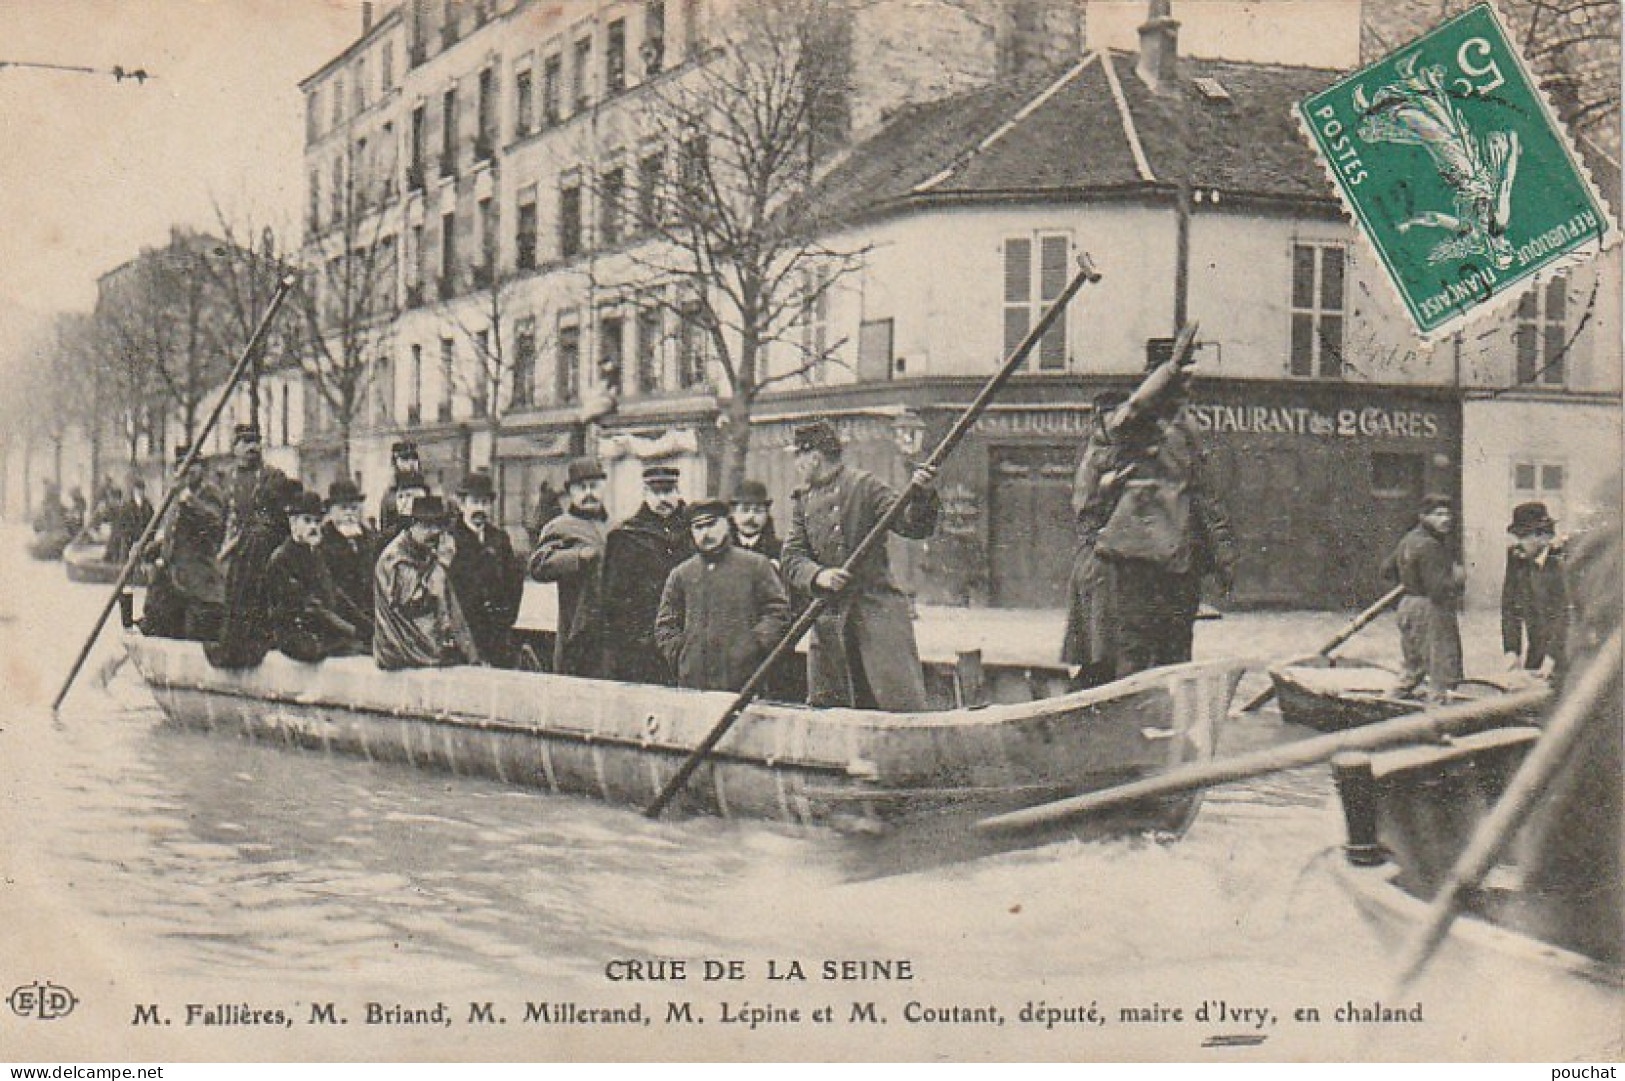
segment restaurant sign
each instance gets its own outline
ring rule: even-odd
[[[1386,408],[1377,406],[1347,407],[1330,412],[1303,406],[1269,405],[1231,405],[1212,403],[1193,403],[1188,408],[1198,430],[1207,433],[1278,434],[1330,438],[1435,439],[1445,434],[1437,414],[1428,410]]]

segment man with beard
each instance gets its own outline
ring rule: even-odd
[[[728,504],[716,499],[695,503],[688,511],[690,535],[697,552],[671,572],[663,590],[654,631],[660,653],[676,673],[678,686],[699,689],[739,691],[790,626],[788,595],[767,557],[739,549],[732,543]]]
[[[1457,612],[1465,581],[1464,569],[1453,557],[1449,544],[1453,522],[1453,501],[1449,496],[1433,493],[1424,499],[1415,528],[1408,532],[1382,567],[1382,577],[1405,588],[1397,609],[1404,670],[1397,693],[1412,694],[1425,682],[1429,701],[1441,702],[1463,677],[1462,647]]]
[[[375,606],[373,652],[376,663],[383,670],[477,664],[481,659],[446,571],[455,556],[455,545],[445,530],[450,516],[441,497],[426,494],[413,503],[410,520],[379,556],[374,583]]]
[[[277,479],[286,479],[280,471],[264,463],[260,431],[257,424],[251,422],[235,425],[231,450],[236,465],[227,475],[225,487],[226,516],[223,539],[219,557],[222,562],[229,562],[266,489]]]
[[[273,552],[266,570],[265,590],[268,618],[276,648],[290,658],[312,664],[334,656],[358,654],[364,650],[355,625],[341,613],[344,605],[319,546],[326,507],[315,492],[301,491],[286,507],[290,536]]]
[[[378,530],[383,537],[392,539],[410,518],[410,509],[417,494],[427,494],[428,489],[423,479],[418,449],[412,441],[396,441],[391,448],[392,482],[383,495],[378,518]],[[408,487],[422,487],[423,492],[405,495],[402,490]]]
[[[597,678],[603,676],[598,573],[606,539],[606,514],[603,503],[605,471],[595,458],[583,457],[571,461],[566,469],[566,511],[544,523],[536,549],[529,559],[528,572],[535,581],[557,584],[557,622],[552,670],[559,673]]]
[[[155,540],[159,554],[157,570],[143,610],[142,631],[150,635],[210,641],[218,637],[224,593],[220,570],[215,558],[223,537],[224,509],[219,492],[210,481],[208,468],[197,459],[180,479],[181,492],[170,508]],[[183,444],[175,448],[176,465],[184,464],[189,448]]]
[[[506,531],[491,522],[496,496],[491,475],[482,471],[469,474],[458,490],[459,517],[450,530],[456,554],[447,571],[481,657],[489,666],[512,667],[511,629],[519,613],[525,573]]]
[[[402,532],[411,521],[411,509],[417,499],[430,494],[428,482],[422,475],[413,473],[400,476],[386,497],[395,509],[393,515],[388,516],[388,526],[380,523],[379,536],[380,547],[391,541]]]
[[[851,571],[841,569],[853,550],[897,501],[900,493],[869,473],[846,466],[842,460],[842,444],[833,425],[821,419],[794,430],[795,465],[800,482],[790,530],[782,552],[783,571],[792,588],[803,594],[833,598],[814,625],[808,658],[809,703],[816,705],[882,709],[897,712],[921,712],[927,708],[923,677],[907,599],[892,581],[885,546],[878,547],[865,563]],[[915,493],[890,529],[901,536],[921,540],[934,532],[940,509],[933,468],[921,467],[914,472]]]
[[[611,530],[606,540],[601,575],[601,597],[604,664],[609,678],[630,682],[672,685],[673,675],[655,645],[654,625],[666,579],[672,570],[694,553],[679,488],[680,470],[673,464],[650,463],[643,469],[644,501],[636,513]]]
[[[322,525],[320,547],[341,603],[338,611],[355,627],[356,635],[364,645],[370,644],[373,626],[373,575],[379,550],[376,534],[363,522],[364,495],[352,481],[340,479],[330,485],[326,522]]]
[[[204,648],[209,662],[219,668],[241,668],[257,666],[275,642],[265,597],[265,573],[271,556],[288,536],[288,520],[284,509],[301,489],[300,484],[277,472],[256,490],[256,500],[231,549],[224,576],[224,608],[219,639]]]

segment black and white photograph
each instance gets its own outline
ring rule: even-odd
[[[1625,351],[1619,0],[0,0],[0,1017],[0,1063],[528,1063],[533,1062],[1617,1063],[1625,1058],[1625,728],[1621,642]]]

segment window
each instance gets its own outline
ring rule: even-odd
[[[515,138],[522,138],[530,132],[533,103],[532,73],[528,67],[517,73],[515,80],[515,109],[514,130]]]
[[[354,92],[355,102],[354,111],[358,114],[362,112],[367,108],[368,100],[366,74],[366,63],[364,58],[358,58],[354,70]]]
[[[407,423],[413,425],[421,423],[422,411],[423,365],[423,352],[421,344],[412,344],[411,349],[411,359],[410,382],[408,387],[407,416]]]
[[[585,111],[590,105],[590,72],[592,45],[591,38],[583,38],[577,42],[575,46],[572,90],[574,107],[577,112]]]
[[[411,236],[412,251],[410,255],[410,279],[408,289],[408,306],[422,305],[424,298],[424,282],[427,277],[427,255],[424,228],[423,224],[417,224],[412,227]]]
[[[380,66],[381,89],[386,92],[392,88],[394,83],[394,65],[393,42],[387,39],[383,44],[381,49]]]
[[[1337,245],[1295,244],[1293,251],[1291,314],[1290,374],[1297,377],[1341,379],[1345,298],[1345,250]]]
[[[678,333],[678,365],[677,376],[679,389],[686,390],[701,386],[705,381],[706,358],[704,317],[701,304],[697,301],[690,301],[683,304],[680,310]]]
[[[680,0],[682,7],[682,22],[685,60],[692,60],[697,56],[701,43],[701,13],[700,8],[701,0]]]
[[[377,359],[373,383],[373,418],[375,423],[382,424],[389,422],[393,415],[393,398],[394,390],[393,357],[386,353],[380,353]],[[285,390],[284,401],[285,410],[287,393]]]
[[[519,270],[533,270],[537,263],[537,231],[538,227],[536,193],[534,186],[521,191],[517,214],[516,249],[516,264]]]
[[[559,228],[560,253],[563,258],[571,258],[579,255],[582,249],[581,192],[579,184],[573,184],[562,189],[560,195]]]
[[[481,284],[487,285],[494,281],[498,257],[498,245],[499,239],[497,214],[494,199],[488,196],[480,200],[478,206],[481,235],[481,263],[476,272]]]
[[[494,106],[494,71],[488,67],[481,70],[478,77],[475,153],[476,159],[489,160],[494,153],[495,135]]]
[[[337,127],[341,125],[344,117],[344,82],[342,77],[337,77],[333,84],[333,97],[332,126]]]
[[[454,87],[444,92],[442,108],[443,120],[440,172],[443,177],[455,175],[456,169],[457,119],[457,91]]]
[[[440,287],[439,293],[442,299],[454,296],[457,261],[456,212],[448,212],[442,216],[441,248]]]
[[[330,195],[330,216],[333,221],[338,221],[342,219],[344,212],[344,176],[342,159],[335,159],[332,165],[332,171]]]
[[[573,325],[561,325],[558,332],[558,341],[556,375],[557,400],[561,404],[574,404],[580,400],[580,327]]]
[[[290,425],[290,386],[284,386],[281,400],[280,417],[280,444],[285,446],[291,444]]]
[[[424,187],[424,163],[426,147],[426,111],[424,106],[420,104],[414,108],[411,119],[410,144],[410,163],[408,171],[408,188],[420,190]]]
[[[383,198],[392,199],[396,192],[396,171],[398,167],[398,148],[395,138],[393,121],[388,121],[383,125],[375,157],[381,159],[383,172],[382,181]]]
[[[1539,501],[1545,503],[1550,514],[1560,522],[1565,516],[1564,502],[1566,475],[1565,465],[1561,462],[1525,460],[1514,461],[1512,469],[1512,490],[1507,511],[1509,517],[1513,506],[1527,501]]]
[[[533,405],[536,350],[536,341],[534,320],[527,318],[516,322],[514,330],[514,359],[512,371],[511,405],[515,409]]]
[[[643,57],[645,75],[654,76],[663,70],[665,50],[665,5],[663,0],[648,0],[644,8],[644,34]]]
[[[1004,325],[1004,356],[1012,354],[1052,301],[1058,298],[1067,285],[1070,238],[1064,234],[1038,234],[1034,237],[1012,237],[1005,242]],[[1065,316],[1055,321],[1039,342],[1036,351],[1037,365],[1026,364],[1027,370],[1061,371],[1067,368],[1067,337]]]
[[[313,233],[319,230],[320,224],[321,197],[320,186],[320,172],[312,171],[309,176],[309,197],[308,220],[309,230]]]
[[[452,415],[453,391],[455,375],[455,364],[454,341],[448,337],[442,337],[440,343],[441,383],[441,395],[437,411],[437,419],[442,422],[450,421]]]
[[[637,311],[637,390],[640,395],[655,394],[663,388],[661,340],[663,331],[662,309],[655,303],[651,301]]]
[[[858,345],[858,379],[862,381],[885,381],[892,377],[892,366],[894,321],[890,318],[864,321],[860,325]]]
[[[314,142],[320,134],[320,93],[318,88],[306,95],[306,143]]]
[[[803,379],[809,383],[823,382],[829,352],[828,331],[829,325],[830,274],[826,268],[813,268],[803,272],[800,320],[801,340],[800,368]]]
[[[617,245],[621,239],[621,216],[625,185],[625,170],[619,166],[606,171],[603,175],[600,196],[600,244],[605,247]]]
[[[489,330],[483,328],[474,335],[474,366],[471,399],[472,415],[478,419],[486,416],[491,406],[489,389],[492,382],[493,366]]]
[[[710,167],[708,142],[704,134],[685,140],[681,150],[678,179],[680,196],[691,205],[704,202],[707,196]]]
[[[561,99],[562,59],[558,54],[552,54],[544,60],[542,72],[541,104],[542,112],[541,123],[544,127],[558,123],[561,116]]]
[[[598,368],[601,382],[606,390],[618,394],[623,390],[624,328],[625,320],[618,314],[611,313],[602,316],[599,325],[599,347]]]
[[[626,25],[624,19],[617,19],[608,24],[606,38],[606,55],[605,59],[606,93],[611,95],[623,92],[626,87]]]
[[[1556,274],[1548,282],[1535,284],[1520,297],[1517,308],[1515,336],[1517,384],[1562,386],[1564,382],[1564,355],[1566,351],[1568,278],[1563,274]]]
[[[639,175],[637,224],[640,231],[646,233],[654,231],[660,223],[662,211],[661,202],[661,187],[664,181],[664,153],[656,152],[641,158],[638,171]]]
[[[372,168],[368,156],[368,142],[364,137],[356,141],[352,162],[352,181],[356,186],[356,203],[363,208],[370,206],[373,175]]]

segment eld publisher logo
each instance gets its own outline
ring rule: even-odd
[[[55,984],[35,982],[29,985],[19,986],[12,992],[7,1000],[13,1013],[20,1017],[47,1021],[65,1017],[72,1012],[78,1001],[69,989]]]

